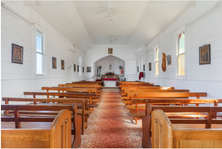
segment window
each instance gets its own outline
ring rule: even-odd
[[[36,36],[36,74],[39,75],[43,75],[44,73],[44,56],[43,41],[43,34],[39,31],[37,29]]]
[[[178,63],[177,67],[178,73],[177,71],[178,76],[184,76],[185,74],[185,32],[183,32],[179,34],[177,39],[178,43],[177,58]]]
[[[155,50],[155,75],[158,76],[159,76],[159,48],[158,46]]]

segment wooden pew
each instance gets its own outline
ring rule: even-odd
[[[209,124],[222,124],[222,120],[221,119],[215,120],[214,121],[210,115],[211,112],[217,112],[222,111],[222,107],[194,107],[194,109],[203,109],[205,108],[207,113],[208,110],[208,117],[204,120],[198,119],[200,120],[170,120],[163,111],[159,109],[152,112],[152,129],[152,147],[155,148],[222,148],[222,126],[218,129],[213,129],[193,128],[183,128],[183,126],[178,127],[180,128],[174,127],[173,123],[177,122],[181,124],[194,123],[205,124],[208,128]],[[191,111],[190,106],[189,109]],[[210,111],[209,112],[208,109],[210,109]],[[205,111],[205,110],[201,110],[201,111]],[[179,110],[182,111],[184,110]]]
[[[73,125],[73,129],[72,134],[74,135],[73,146],[78,147],[81,143],[81,138],[80,134],[81,126],[81,116],[78,116],[77,113],[77,104],[73,103],[75,104],[69,105],[1,105],[1,110],[11,110],[13,111],[13,115],[2,116],[1,119],[2,122],[15,122],[15,128],[24,128],[21,126],[21,122],[28,122],[28,126],[30,122],[53,122],[53,121],[55,117],[52,115],[50,115],[49,111],[54,111],[53,115],[54,114],[57,115],[59,111],[64,109],[72,111],[72,115],[73,115],[71,120]],[[19,114],[23,112],[20,111],[24,111],[25,114]],[[6,127],[10,126],[7,123]],[[31,112],[29,111],[33,111],[36,113]]]
[[[150,86],[155,85],[152,83],[148,83],[144,82],[142,83],[138,83],[134,84],[136,83],[132,83],[122,84],[122,83],[118,86],[147,86],[145,85]]]
[[[65,98],[14,98],[4,97],[3,96],[2,101],[5,101],[5,104],[9,104],[10,101],[17,102],[34,102],[36,104],[38,102],[47,102],[47,103],[51,102],[68,103],[72,103],[70,104],[76,103],[78,104],[79,102],[82,106],[82,109],[78,109],[77,112],[77,114],[82,116],[82,134],[84,134],[85,129],[87,126],[87,120],[91,112],[90,110],[85,110],[86,108],[86,103],[89,101],[85,99],[81,99]],[[34,113],[38,114],[40,113],[35,112],[31,113],[34,114]],[[9,112],[4,113],[7,115]],[[47,114],[49,114],[48,112]],[[86,121],[86,125],[85,123]]]
[[[172,92],[169,90],[165,90],[162,92],[152,92],[152,90],[148,91],[150,92],[142,92],[134,93],[136,92],[127,93],[127,97],[121,97],[121,99],[126,100],[125,104],[132,104],[132,99],[134,98],[149,99],[160,98],[158,99],[163,98],[161,99],[168,98],[182,98],[195,97],[197,98],[202,97],[206,97],[207,95],[207,93],[203,92],[181,92],[182,91],[184,90],[176,90],[180,92],[177,92]]]
[[[57,85],[62,87],[63,86],[79,87],[83,87],[88,88],[94,87],[98,88],[102,86],[100,85],[99,85],[95,83],[96,84],[87,83],[83,84],[85,83],[68,83],[64,84],[59,84]]]
[[[126,103],[131,104],[132,104],[132,99],[135,98],[145,99],[146,102],[146,99],[161,99],[178,98],[182,98],[197,97],[195,98],[203,97],[207,97],[207,93],[203,92],[148,92],[146,93],[129,93],[127,94],[129,98],[129,102]],[[140,118],[141,116],[137,114],[137,110],[138,110],[137,104],[135,104],[135,113],[131,113],[136,122],[137,125],[137,118]]]
[[[189,90],[185,89],[180,89],[182,90],[178,89],[165,90],[161,89],[136,89],[134,90],[125,90],[126,95],[128,95],[130,93],[141,93],[156,92],[189,92]],[[140,105],[139,108],[137,104],[132,104],[132,102],[131,101],[126,101],[128,100],[129,100],[133,97],[129,97],[127,96],[125,97],[121,97],[121,99],[126,100],[125,102],[124,100],[124,104],[126,104],[127,109],[134,110],[138,111],[137,110],[137,108],[141,109],[145,109],[145,105]]]
[[[150,88],[152,89],[126,89],[125,91],[126,97],[128,93],[142,93],[145,92],[143,93],[150,92],[189,92],[189,90],[187,89],[154,89]]]
[[[128,92],[127,97],[130,97],[126,99],[130,99],[132,101],[133,98],[147,99],[152,99],[156,98],[160,99],[160,98],[164,99],[169,98],[181,98],[196,97],[196,98],[203,97],[207,97],[207,93],[205,92],[140,92],[138,93],[129,93]],[[166,91],[168,91],[167,89]]]
[[[126,95],[125,90],[128,89],[132,90],[137,89],[165,89],[163,90],[176,89],[173,87],[161,87],[147,86],[140,86],[136,87],[123,87],[120,89],[120,93],[123,95]]]
[[[62,87],[71,87],[75,88],[73,87],[78,88],[94,88],[101,89],[101,85],[95,84],[87,84],[89,83],[85,84],[77,84],[68,83],[64,84],[60,84],[57,86]]]
[[[74,84],[87,84],[85,83],[90,84],[96,84],[101,85],[102,81],[82,81],[80,82],[71,82]]]
[[[87,84],[89,83],[85,84],[77,84],[67,83],[65,84],[60,84],[57,86],[61,87],[65,87],[80,88],[96,88],[98,93],[101,93],[102,92],[102,88],[101,85],[95,84]]]
[[[148,84],[150,85],[143,84],[141,85],[119,85],[120,90],[123,90],[121,89],[126,87],[127,88],[132,88],[135,87],[133,88],[142,87],[160,87],[160,85],[152,85]]]
[[[94,93],[80,93],[82,92],[78,93],[77,92],[75,93],[69,93],[65,92],[67,93],[55,92],[24,92],[24,95],[30,95],[34,97],[32,98],[36,98],[36,96],[47,96],[48,99],[51,96],[56,97],[54,96],[58,96],[60,98],[65,98],[63,97],[70,98],[80,98],[87,99],[89,100],[89,104],[92,104],[94,102],[98,102],[98,100],[94,100],[92,99],[96,99],[98,98],[96,94]]]
[[[42,87],[42,90],[44,90],[48,92],[51,91],[56,91],[61,92],[59,91],[66,92],[82,92],[93,93],[97,93],[97,89],[95,88],[79,88],[65,87]]]
[[[4,148],[71,148],[71,112],[67,110],[61,110],[58,115],[54,119],[51,128],[41,129],[36,128],[30,129],[2,129],[1,132],[1,147]]]
[[[98,96],[101,94],[97,91],[99,90],[95,88],[79,88],[65,87],[42,87],[42,90],[46,90],[47,92],[52,91],[65,92],[74,93],[78,92],[87,93],[94,93]]]
[[[119,83],[120,85],[129,84],[145,84],[145,82],[141,82],[131,81],[120,81]]]
[[[166,112],[167,112],[167,116],[171,118],[188,118],[204,117],[206,118],[210,116],[204,113],[208,112],[209,115],[210,113],[211,118],[215,116],[214,113],[219,112],[221,111],[211,111],[210,111],[212,107],[204,107],[182,106],[151,106],[151,102],[153,104],[159,103],[170,104],[181,103],[185,104],[189,103],[194,104],[214,103],[214,105],[218,105],[219,102],[222,102],[222,100],[220,99],[173,99],[165,99],[167,100],[161,99],[151,99],[153,100],[149,100],[149,104],[146,104],[146,110],[143,116],[142,117],[142,125],[143,137],[142,141],[143,147],[150,147],[151,145],[150,137],[151,131],[151,115],[152,111],[157,109],[161,109]],[[198,119],[191,120],[193,119],[189,119],[188,122],[190,121],[191,122],[202,121]],[[175,123],[184,122],[180,119],[178,120],[180,121],[174,120],[173,122]],[[207,123],[206,127],[209,127],[210,129],[211,124]],[[222,108],[220,107],[218,108],[221,110],[222,110]],[[202,122],[206,122],[204,119]]]
[[[119,85],[119,87],[132,87],[145,86],[149,86],[160,87],[160,85],[156,85],[148,83],[144,83],[146,84],[127,84]]]

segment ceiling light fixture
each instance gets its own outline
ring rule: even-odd
[[[113,23],[114,21],[114,19],[113,18],[109,18],[108,21],[109,23]]]

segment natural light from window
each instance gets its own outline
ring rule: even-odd
[[[180,76],[185,75],[185,34],[183,31],[180,35],[179,33],[178,40],[178,75]]]
[[[42,74],[44,73],[43,69],[44,71],[44,62],[43,47],[43,34],[41,32],[37,31],[36,36],[36,74]]]
[[[155,51],[155,66],[156,70],[155,71],[155,75],[158,76],[159,74],[159,48],[156,48]]]

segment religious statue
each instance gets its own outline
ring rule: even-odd
[[[97,76],[100,76],[102,67],[100,65],[97,69]]]
[[[162,58],[162,69],[164,73],[166,70],[166,57],[165,53],[162,53],[163,57]]]
[[[120,71],[120,73],[121,71],[120,76],[124,76],[124,71],[122,66],[119,66]]]

